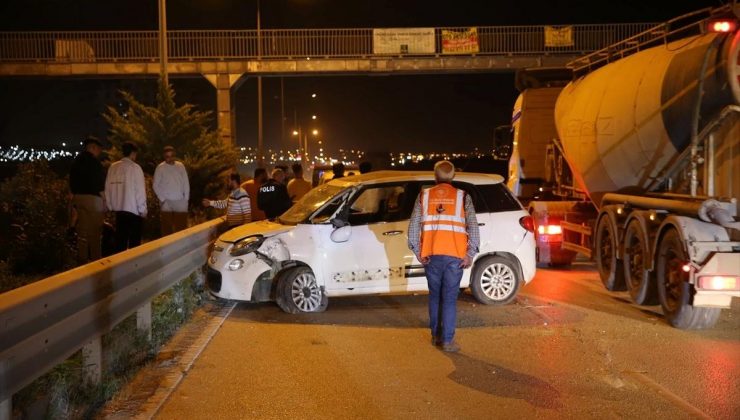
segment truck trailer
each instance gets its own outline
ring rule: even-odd
[[[512,116],[512,138],[508,185],[524,201],[535,220],[539,262],[568,266],[579,252],[594,260],[604,286],[610,291],[628,290],[633,303],[644,305],[660,303],[666,320],[676,328],[710,328],[717,322],[721,308],[729,308],[733,297],[740,297],[740,223],[738,217],[740,190],[740,37],[737,6],[728,5],[684,15],[570,63],[567,68],[523,70],[516,75],[519,92]]]

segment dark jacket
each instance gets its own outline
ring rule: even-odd
[[[105,188],[105,173],[101,162],[91,153],[87,151],[82,151],[75,159],[71,167],[69,182],[71,192],[76,195],[82,194],[87,195],[99,195]]]
[[[292,202],[289,196],[285,185],[274,180],[275,179],[270,179],[258,189],[257,204],[260,209],[265,212],[267,219],[273,219],[281,215],[292,206]]]

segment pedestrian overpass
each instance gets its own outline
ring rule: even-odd
[[[511,71],[521,68],[562,66],[575,59],[637,34],[654,32],[657,37],[663,29],[651,23],[576,25],[561,27],[545,26],[505,26],[379,29],[365,28],[343,29],[197,30],[167,31],[166,68],[169,75],[186,77],[204,76],[217,90],[218,127],[224,141],[234,143],[234,127],[232,94],[247,77],[264,76],[433,74]],[[124,77],[157,76],[161,71],[158,31],[67,31],[63,32],[0,32],[0,77]]]

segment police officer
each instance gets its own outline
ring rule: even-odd
[[[267,219],[274,219],[280,216],[291,207],[292,203],[284,183],[285,173],[281,168],[275,168],[271,174],[271,178],[267,182],[260,186],[257,198],[257,203],[260,209],[265,212]]]

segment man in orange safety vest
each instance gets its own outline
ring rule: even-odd
[[[480,235],[474,207],[471,199],[464,191],[451,186],[455,173],[454,165],[448,161],[436,162],[434,169],[436,185],[421,192],[416,202],[411,218],[408,231],[408,245],[425,268],[429,291],[429,312],[432,343],[441,347],[444,352],[457,352],[460,348],[454,341],[456,318],[456,304],[463,270],[470,267],[479,247]]]

